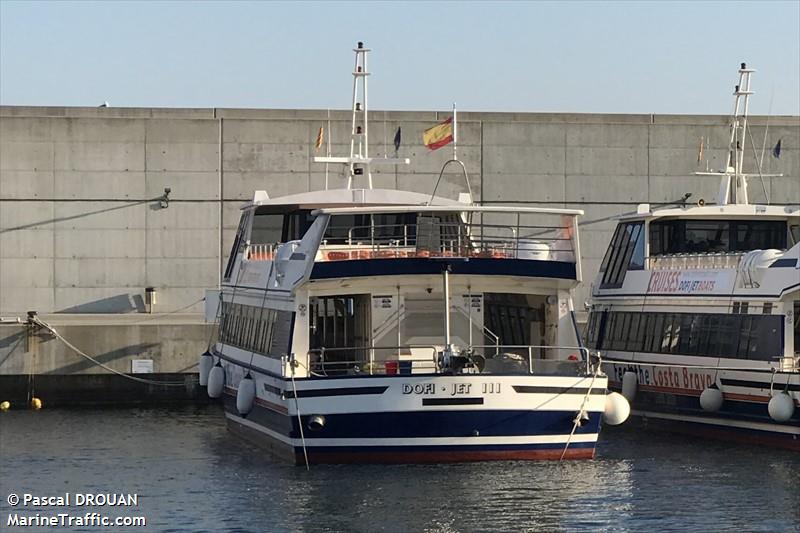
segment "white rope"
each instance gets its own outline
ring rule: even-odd
[[[50,325],[37,317],[33,317],[30,321],[46,329],[73,351],[79,355],[87,359],[96,365],[110,372],[130,380],[142,383],[153,385],[176,386],[185,387],[187,382],[174,382],[150,380],[134,376],[118,371],[90,356],[82,351],[72,344]]]
[[[292,355],[289,361],[291,369],[291,378],[293,389],[297,417],[304,457],[307,471],[310,471],[309,463],[302,422],[299,406],[297,391],[295,381],[295,375],[294,356]]]
[[[574,422],[572,429],[569,435],[564,449],[558,461],[563,461],[564,458],[575,432],[581,421],[581,417],[584,411],[585,406],[591,394],[592,389],[601,367],[601,360],[598,354],[598,361],[596,365],[594,375],[593,373],[592,378],[579,410],[573,422]]]

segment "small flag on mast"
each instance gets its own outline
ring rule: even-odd
[[[779,159],[781,154],[781,145],[782,139],[779,139],[779,140],[773,149],[772,154],[776,159]]]
[[[432,151],[442,147],[454,141],[452,117],[428,129],[423,132],[423,142],[426,147]]]
[[[321,126],[319,129],[315,145],[315,151],[320,149],[323,143],[324,139],[324,127]]]
[[[700,141],[698,153],[697,162],[698,166],[701,163],[704,149],[704,138],[705,137],[701,136]]]
[[[394,137],[394,145],[396,153],[399,151],[399,148],[401,144],[401,127],[398,127],[396,133]]]

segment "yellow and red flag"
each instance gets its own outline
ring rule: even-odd
[[[430,150],[435,150],[444,146],[454,141],[452,117],[430,128],[426,129],[423,133],[423,144]]]
[[[324,128],[320,126],[316,140],[315,146],[315,150],[319,150],[319,149],[322,145],[324,141]]]

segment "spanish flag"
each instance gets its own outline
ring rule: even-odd
[[[452,117],[428,129],[423,132],[423,144],[430,150],[435,150],[444,146],[454,141],[453,132]]]

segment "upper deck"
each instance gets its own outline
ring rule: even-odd
[[[581,276],[577,218],[583,212],[579,210],[492,206],[481,206],[403,191],[359,190],[321,191],[272,200],[258,196],[246,206],[225,276],[228,282],[236,284],[238,270],[246,263],[249,270],[269,270],[273,263],[313,262],[309,279],[323,279],[385,275],[439,274],[444,260],[449,263],[454,273],[555,278],[579,281]]]
[[[797,267],[800,238],[800,209],[792,206],[772,206],[741,204],[651,210],[645,203],[634,213],[622,216],[602,262],[593,291],[594,296],[622,294],[713,294],[732,293],[739,289],[762,289],[765,268]],[[796,271],[784,276],[783,272],[773,271],[777,285],[771,289],[784,290],[792,285],[785,282],[799,276]]]

